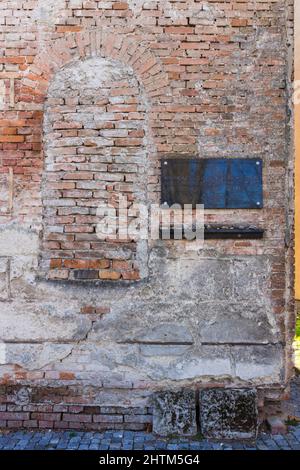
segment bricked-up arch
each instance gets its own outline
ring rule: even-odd
[[[50,279],[111,280],[136,280],[147,275],[147,244],[143,241],[136,242],[131,238],[114,241],[108,236],[104,241],[98,238],[96,231],[98,221],[97,208],[104,203],[115,207],[120,195],[127,196],[129,210],[134,202],[147,202],[147,143],[149,139],[146,118],[148,103],[132,69],[119,61],[95,57],[87,59],[77,60],[60,69],[54,77],[49,87],[44,113],[44,141],[45,167],[43,181],[43,195],[44,225],[41,263]]]
[[[142,85],[151,104],[159,102],[161,96],[170,95],[168,74],[164,70],[161,61],[146,46],[142,45],[135,39],[129,36],[117,33],[113,33],[107,28],[74,33],[72,32],[68,33],[66,26],[64,32],[56,38],[45,42],[39,53],[34,59],[33,64],[29,65],[25,74],[22,85],[26,91],[29,87],[33,92],[32,101],[45,98],[49,84],[53,76],[60,68],[77,59],[82,59],[90,57],[100,57],[111,59],[119,60],[124,64],[132,68],[140,84]]]
[[[106,28],[89,31],[64,33],[45,41],[39,53],[28,67],[20,84],[20,95],[25,97],[29,96],[32,103],[45,103],[46,112],[54,110],[55,106],[51,107],[51,99],[58,99],[48,96],[48,90],[61,70],[92,58],[105,59],[112,65],[113,61],[117,69],[126,70],[130,79],[135,81],[135,90],[138,90],[138,96],[132,95],[133,99],[137,99],[137,103],[128,103],[129,96],[125,96],[126,104],[140,106],[139,112],[116,113],[122,115],[121,122],[130,119],[139,123],[131,131],[130,140],[136,154],[143,149],[147,154],[144,167],[146,174],[143,180],[148,192],[148,201],[157,200],[158,190],[157,182],[159,167],[155,146],[151,137],[151,113],[163,97],[170,96],[169,81],[168,75],[163,69],[160,60],[145,47],[137,42],[134,38],[119,34],[112,33]],[[44,230],[41,267],[50,278],[59,279],[75,278],[75,273],[61,261],[69,249],[70,260],[72,250],[74,259],[81,259],[82,272],[77,273],[78,277],[86,275],[92,276],[97,274],[84,272],[86,266],[99,266],[92,263],[91,253],[85,254],[85,258],[70,248],[70,242],[78,242],[83,255],[88,242],[84,233],[80,236],[65,232],[65,228],[54,219],[59,215],[53,212],[55,208],[45,204],[51,193],[45,194],[48,190],[55,191],[52,199],[63,198],[63,191],[82,190],[75,181],[75,188],[59,188],[59,172],[52,172],[51,165],[63,165],[63,161],[51,162],[53,149],[49,152],[44,147],[46,165],[43,177],[44,207]],[[111,254],[109,268],[103,268],[106,276],[118,279],[120,274],[122,279],[134,280],[147,275],[146,251],[144,245],[141,243],[133,249],[138,249],[138,253],[129,257],[133,264],[127,264],[128,251],[123,243],[117,254],[114,247],[106,245],[105,256]],[[83,127],[76,129],[50,129],[49,119],[45,119],[48,135],[45,144],[53,132],[53,138],[57,140],[57,134],[65,134],[60,138],[80,139],[79,131],[87,130]],[[93,260],[101,260],[104,254],[97,241],[89,246],[93,254]],[[65,158],[65,165],[77,164],[61,154],[60,158]],[[116,146],[120,150],[132,147],[124,139],[124,146]],[[91,149],[90,155],[97,149],[94,144],[82,146]],[[63,244],[58,241],[61,233],[66,237]],[[128,172],[126,184],[130,183],[130,177]],[[54,184],[52,189],[48,187],[51,180]],[[60,216],[67,217],[71,220],[72,214]],[[140,190],[138,202],[143,194]],[[145,135],[141,138],[141,128]],[[137,256],[139,263],[133,262]],[[67,204],[71,204],[71,197],[69,198]],[[91,260],[90,265],[84,260]],[[106,261],[102,266],[109,266]],[[128,170],[131,163],[128,159]],[[85,164],[96,163],[86,161]],[[65,206],[65,213],[69,206]],[[119,256],[123,252],[124,257]],[[115,256],[115,262],[111,261]]]

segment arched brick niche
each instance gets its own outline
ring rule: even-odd
[[[109,236],[104,239],[99,239],[96,228],[98,223],[97,208],[103,204],[116,205],[120,195],[127,198],[129,211],[134,203],[147,202],[147,146],[149,142],[147,126],[147,100],[131,67],[117,60],[98,57],[91,57],[76,60],[58,70],[50,83],[44,110],[44,144],[45,164],[42,187],[43,199],[43,235],[41,259],[41,267],[49,279],[76,280],[137,280],[147,275],[147,242],[141,241],[137,242],[132,238],[113,240]]]

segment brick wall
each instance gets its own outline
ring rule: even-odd
[[[0,414],[0,424],[1,428],[16,429],[24,428],[37,429],[52,429],[59,430],[64,429],[97,430],[127,430],[146,431],[151,429],[152,423],[152,412],[150,408],[111,407],[68,405],[25,405],[21,406],[9,405],[0,405],[1,409]]]
[[[13,406],[21,406],[24,393],[34,385],[41,391],[70,384],[80,387],[86,406],[149,407],[152,390],[181,386],[206,387],[213,382],[216,386],[256,387],[266,400],[283,397],[292,371],[291,348],[294,320],[292,288],[293,157],[291,126],[293,7],[292,0],[201,0],[151,1],[13,0],[0,3],[0,280],[1,320],[0,379],[5,386],[22,387],[22,393],[15,391]],[[119,194],[127,195],[130,208],[135,202],[160,202],[160,158],[174,156],[199,158],[218,157],[263,158],[264,209],[258,210],[206,210],[206,223],[254,225],[265,230],[264,240],[208,240],[200,251],[187,250],[192,242],[156,241],[142,244],[133,239],[115,241],[96,237],[97,206],[105,201],[115,204]],[[20,410],[33,426],[39,410]],[[73,405],[81,406],[80,395],[71,396]],[[4,415],[5,425],[18,420]],[[67,392],[58,404],[67,404]],[[2,403],[10,405],[5,391]],[[55,398],[51,393],[49,400],[54,407]],[[91,386],[99,390],[90,394]],[[30,397],[25,406],[34,403]]]

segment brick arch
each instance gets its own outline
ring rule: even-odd
[[[73,197],[79,197],[83,187],[82,183],[77,184],[75,172],[71,191],[62,187],[61,182],[66,176],[62,160],[53,161],[53,149],[47,148],[47,139],[56,139],[55,132],[70,135],[70,130],[52,127],[49,118],[49,109],[55,113],[56,97],[52,95],[54,111],[49,108],[49,91],[58,74],[88,60],[102,60],[124,69],[136,80],[136,89],[139,89],[143,100],[143,111],[133,118],[144,120],[146,143],[143,147],[148,157],[139,167],[146,171],[145,184],[148,193],[147,181],[157,163],[153,144],[149,145],[151,132],[149,127],[148,114],[154,99],[161,93],[165,93],[166,78],[155,58],[140,46],[133,45],[133,41],[105,37],[105,41],[101,42],[101,33],[69,33],[66,37],[58,39],[40,53],[27,75],[26,86],[30,86],[30,80],[35,83],[35,95],[39,101],[45,101],[44,114],[49,123],[43,129],[50,134],[44,140],[45,165],[42,182],[43,190],[44,229],[40,261],[41,272],[51,279],[90,280],[104,279],[119,280],[137,280],[147,276],[147,262],[148,252],[147,243],[142,241],[130,246],[120,246],[120,250],[115,250],[113,246],[90,241],[90,249],[95,250],[90,256],[83,252],[83,259],[79,252],[89,241],[87,236],[83,238],[73,234],[73,240],[67,235],[64,240],[60,234],[72,228],[65,225],[69,223],[67,212],[77,224],[78,215],[67,210],[54,211],[52,198],[71,197],[72,187],[75,191]],[[130,137],[134,140],[137,151],[142,151],[141,145],[137,141],[142,137],[130,131]],[[78,170],[80,165],[68,157],[66,162]],[[141,191],[136,187],[135,191],[140,196],[133,202],[140,202]],[[93,175],[92,179],[96,181],[99,175]],[[57,232],[51,233],[53,224]],[[131,172],[130,165],[124,171]],[[113,255],[106,255],[106,249]],[[45,203],[45,199],[50,199],[50,203]],[[63,166],[57,168],[57,162]],[[133,145],[128,141],[129,148]],[[80,218],[84,222],[85,216]],[[91,218],[89,213],[87,219]]]
[[[138,80],[143,87],[150,102],[154,103],[159,100],[159,96],[168,94],[169,82],[168,74],[164,71],[160,60],[148,49],[144,46],[139,44],[134,38],[119,34],[112,33],[106,28],[86,32],[66,33],[63,37],[59,37],[46,43],[31,65],[30,65],[25,73],[23,81],[23,87],[33,88],[37,100],[42,100],[46,95],[49,84],[56,71],[67,64],[77,59],[81,59],[96,56],[119,60],[126,65],[132,68]]]
[[[50,279],[77,280],[137,280],[146,275],[147,255],[147,245],[141,240],[137,240],[131,235],[115,238],[104,234],[103,239],[97,230],[101,218],[98,214],[98,207],[118,207],[118,197],[122,195],[130,212],[128,222],[134,222],[137,203],[147,203],[148,129],[146,116],[147,106],[143,92],[130,68],[113,59],[91,57],[75,61],[57,71],[49,87],[44,110],[44,142],[45,164],[42,189],[43,199],[43,237],[41,249],[41,265]]]

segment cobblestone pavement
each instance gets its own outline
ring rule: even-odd
[[[60,432],[51,431],[37,432],[19,431],[0,436],[0,450],[94,450],[175,450],[288,450],[300,450],[300,425],[296,426],[291,426],[288,434],[284,435],[277,435],[261,434],[256,442],[214,442],[203,440],[193,440],[185,438],[165,440],[156,438],[151,434],[127,431],[122,432],[72,432],[68,431]]]

